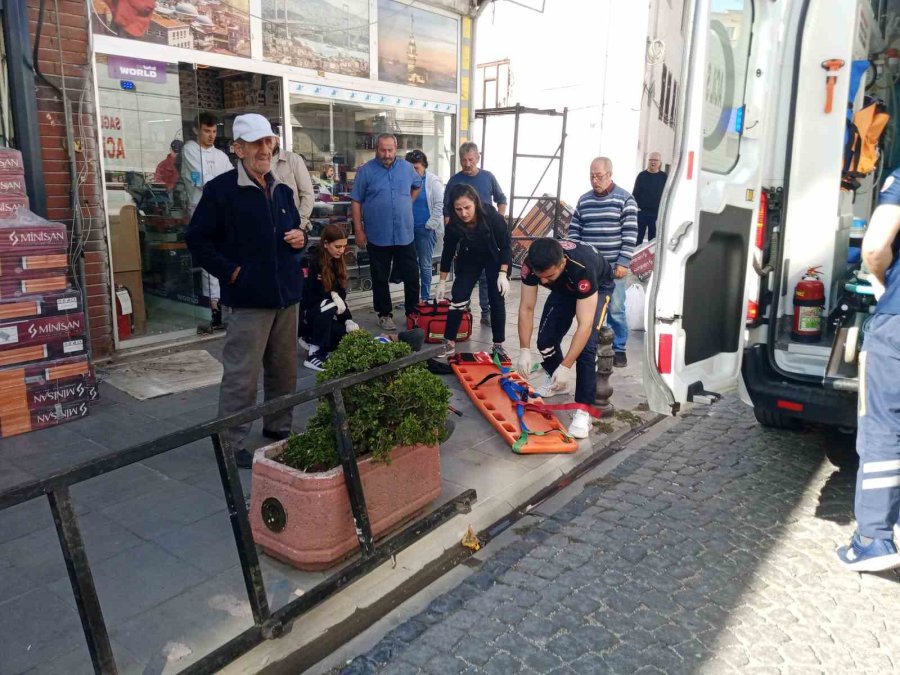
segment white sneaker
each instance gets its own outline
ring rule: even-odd
[[[577,410],[573,416],[573,420],[569,428],[569,434],[576,439],[582,439],[588,437],[591,427],[591,417],[585,410]]]
[[[554,389],[551,385],[551,377],[544,371],[543,371],[539,380],[534,386],[535,392],[543,399],[545,399],[564,394],[566,391]]]
[[[301,349],[308,351],[310,346],[307,342],[303,337],[299,337],[298,339],[298,343]]]

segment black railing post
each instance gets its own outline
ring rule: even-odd
[[[331,393],[328,398],[332,408],[338,451],[342,466],[358,539],[363,557],[368,557],[374,554],[375,548],[358,466],[353,448],[342,392],[338,389]]]
[[[257,552],[252,535],[242,486],[231,443],[223,439],[222,433],[216,433],[211,436],[222,483],[245,584],[255,623],[261,625],[271,617]]]
[[[102,611],[69,492],[68,487],[60,487],[47,495],[74,595],[95,673],[99,675],[116,675],[117,669]]]

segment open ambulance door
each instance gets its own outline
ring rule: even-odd
[[[740,376],[748,295],[747,281],[760,197],[762,152],[758,129],[763,126],[760,111],[747,103],[763,83],[752,53],[760,50],[753,42],[754,19],[762,12],[771,12],[773,3],[759,0],[688,0],[684,5],[692,28],[686,38],[686,64],[680,117],[677,122],[676,159],[664,196],[660,216],[654,273],[648,295],[644,368],[644,383],[650,408],[660,413],[676,413],[684,402],[713,402],[726,390],[734,388]],[[757,129],[744,135],[744,122]]]

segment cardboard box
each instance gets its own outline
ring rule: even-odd
[[[67,276],[63,275],[43,277],[32,279],[7,279],[0,276],[0,300],[11,300],[31,296],[55,293],[60,293],[69,289]]]
[[[138,271],[142,270],[137,209],[132,205],[125,205],[121,209],[118,217],[110,217],[110,227],[113,268],[116,273]]]
[[[52,254],[67,254],[67,235],[66,226],[60,223],[48,223],[37,225],[20,225],[14,223],[0,223],[0,254],[9,254],[18,253],[23,255],[27,253]]]
[[[146,308],[144,296],[142,275],[141,271],[120,272],[117,269],[114,274],[114,281],[116,286],[123,286],[128,289],[131,300],[133,313],[133,323],[134,327],[132,335],[136,337],[145,334],[146,330]]]
[[[51,254],[37,254],[23,255],[19,253],[5,254],[0,252],[0,278],[18,278],[23,279],[64,274],[68,267],[68,257],[65,253]]]
[[[75,313],[68,315],[34,318],[11,322],[0,323],[0,352],[26,345],[36,344],[63,337],[70,338],[84,336],[86,319],[83,313]]]
[[[24,175],[4,175],[0,174],[0,197],[27,197]]]
[[[24,164],[21,152],[15,149],[5,148],[0,148],[0,174],[7,175],[24,175]]]
[[[0,198],[0,220],[8,219],[12,219],[16,217],[20,209],[25,211],[29,210],[29,201],[27,196],[6,196]]]
[[[41,343],[33,343],[0,350],[0,367],[13,366],[19,366],[46,359],[59,359],[70,356],[86,355],[86,343],[83,336],[77,336],[53,338]]]
[[[0,301],[0,324],[13,320],[18,320],[43,316],[53,316],[63,314],[83,312],[81,292],[74,290],[68,290],[63,292],[44,295],[29,296]]]
[[[0,415],[0,437],[4,438],[20,434],[47,428],[85,417],[89,414],[88,402],[84,400],[60,404],[35,411],[31,411],[26,408]]]
[[[72,378],[47,382],[43,381],[27,382],[24,377],[8,378],[0,386],[0,417],[5,413],[14,413],[27,407],[28,410],[40,410],[59,404],[96,400],[97,394],[96,384],[89,384],[85,376],[77,376]]]

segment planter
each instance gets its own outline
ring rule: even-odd
[[[323,472],[309,473],[294,469],[276,461],[286,445],[284,441],[259,449],[255,454],[252,472],[250,519],[255,543],[269,555],[303,570],[320,570],[331,566],[359,548],[342,467]],[[439,496],[441,490],[439,446],[416,445],[394,449],[390,465],[373,462],[370,458],[361,459],[358,464],[373,535],[377,537],[413,516]]]

